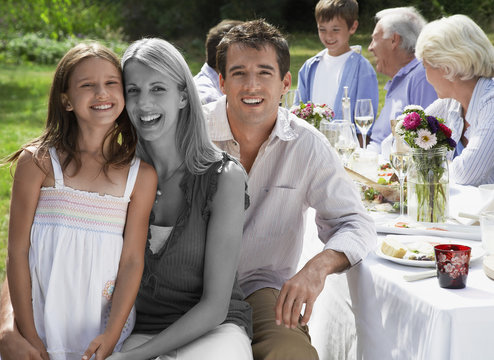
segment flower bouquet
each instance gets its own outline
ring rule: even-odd
[[[395,130],[411,148],[411,163],[408,170],[407,179],[407,193],[408,213],[409,217],[416,221],[433,222],[444,222],[448,214],[449,190],[449,175],[446,155],[448,150],[452,150],[456,147],[456,143],[451,137],[451,130],[444,124],[444,120],[426,114],[423,108],[417,105],[406,106],[400,117]]]
[[[300,105],[295,105],[289,110],[298,117],[305,120],[311,124],[318,129],[321,121],[324,120],[331,121],[334,117],[334,111],[330,107],[325,104],[315,104],[310,101],[306,103],[300,102]]]

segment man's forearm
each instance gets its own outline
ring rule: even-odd
[[[309,266],[314,269],[320,274],[324,274],[326,276],[335,273],[339,273],[344,271],[351,266],[350,262],[347,257],[344,253],[329,249],[326,249],[314,256],[307,264],[311,264]]]

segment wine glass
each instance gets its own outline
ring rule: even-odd
[[[355,107],[354,120],[356,125],[360,131],[362,135],[363,143],[363,149],[366,149],[366,137],[369,130],[374,120],[374,113],[371,99],[357,99]]]
[[[405,152],[394,152],[390,154],[390,164],[397,176],[399,181],[400,187],[400,216],[404,216],[404,181],[408,168],[410,161],[410,157],[409,153]]]
[[[291,106],[297,105],[300,100],[300,95],[298,89],[289,89],[287,93],[283,95],[282,100],[282,106],[287,109],[289,110],[293,107]]]
[[[335,120],[329,123],[329,130],[327,134],[325,134],[330,142],[337,152],[341,159],[344,165],[346,166],[350,157],[353,153],[357,146],[358,142],[355,134],[352,130],[353,125],[349,121],[343,120]]]

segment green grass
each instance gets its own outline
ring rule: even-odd
[[[23,143],[41,133],[46,115],[48,94],[54,67],[40,66],[24,66],[2,65],[0,69],[0,122],[0,157],[2,158],[18,149]],[[0,280],[5,276],[5,261],[7,249],[8,214],[12,180],[11,172],[8,166],[2,166],[0,170]]]
[[[47,109],[49,91],[55,66],[17,65],[19,66],[0,64],[0,159],[15,151],[24,143],[40,134],[44,126]],[[292,87],[296,88],[298,72],[303,63],[323,48],[315,32],[308,34],[290,34],[288,38],[291,50],[291,59]],[[7,249],[8,217],[12,178],[9,166],[2,166],[0,170],[0,281],[5,275],[5,261]],[[182,51],[190,67],[192,73],[196,74],[200,69],[204,60],[203,50],[204,46],[202,40],[184,39],[175,43]],[[370,35],[358,35],[352,36],[352,44],[358,44],[362,46],[363,55],[373,63],[373,57],[367,50],[370,40]],[[378,74],[380,90],[387,79]],[[381,90],[380,105],[384,102],[384,95]]]

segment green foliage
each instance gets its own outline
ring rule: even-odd
[[[24,35],[7,41],[0,49],[1,53],[0,58],[1,62],[18,64],[28,62],[39,64],[56,64],[70,48],[83,41],[89,40],[72,37],[62,40],[56,40],[44,37],[38,33],[28,33]],[[99,41],[112,49],[118,54],[124,53],[123,52],[129,44],[123,42],[114,40],[115,41]]]
[[[122,38],[120,27],[124,20],[121,16],[120,9],[117,2],[108,0],[1,0],[0,5],[0,32],[7,35],[6,39],[11,39],[19,34],[36,33],[43,37],[54,39],[64,39],[68,37],[82,35],[89,37],[108,39]]]

